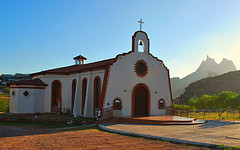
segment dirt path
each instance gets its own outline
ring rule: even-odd
[[[31,128],[29,131],[28,128],[21,128],[17,130],[18,127],[7,126],[7,127],[0,126],[0,133],[7,129],[10,134],[12,132],[11,136],[5,137],[0,137],[0,149],[192,149],[207,149],[205,148],[200,148],[189,146],[158,141],[145,139],[141,138],[137,138],[126,136],[105,132],[100,131],[95,129],[82,130],[76,131],[68,131],[56,133],[52,133],[57,131],[45,129],[41,132],[41,130]],[[13,133],[19,132],[23,133],[25,129],[26,133],[19,137],[20,133],[15,137]],[[46,132],[50,132],[50,133],[46,134]],[[45,132],[44,134],[41,133]],[[10,129],[13,128],[13,130]]]
[[[240,145],[240,122],[218,121],[207,121],[209,122],[205,124],[195,125],[171,125],[167,126],[161,125],[148,125],[124,124],[120,124],[106,125],[107,129],[112,129],[122,131],[135,133],[148,135],[162,137],[171,139],[175,139],[190,142],[194,142],[205,143],[209,144],[220,145],[224,144],[226,146],[235,147],[239,147]]]

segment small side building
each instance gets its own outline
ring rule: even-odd
[[[48,85],[46,84],[42,81],[38,79],[33,79],[35,80],[26,80],[8,83],[9,86],[10,84],[10,108],[9,108],[11,113],[29,113],[44,112],[44,97],[45,89]]]

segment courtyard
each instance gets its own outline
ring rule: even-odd
[[[65,131],[68,129],[47,129],[27,127],[15,126],[10,126],[0,125],[0,149],[180,149],[193,150],[208,149],[210,148],[198,147],[182,144],[178,144],[156,140],[154,140],[143,138],[121,135],[107,132],[100,130],[96,127],[81,128],[75,129],[72,131]]]

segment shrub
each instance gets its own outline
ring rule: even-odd
[[[9,98],[0,97],[0,112],[9,112]]]

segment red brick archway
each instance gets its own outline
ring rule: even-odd
[[[150,101],[151,103],[150,95],[150,91],[148,86],[143,83],[140,83],[136,85],[135,86],[132,91],[132,117],[133,117],[137,115],[144,115],[149,116],[150,114]],[[135,101],[138,100],[139,94],[140,96],[140,97],[145,95],[145,98],[140,98],[140,102],[141,103],[143,104],[137,104],[140,103],[138,102]],[[139,110],[136,110],[136,106],[144,107],[143,106],[145,103],[146,107]],[[139,113],[139,111],[142,111],[142,112]],[[137,113],[135,112],[137,111]]]
[[[97,111],[100,107],[99,108],[100,104],[100,100],[101,88],[101,78],[98,76],[96,76],[94,80],[94,95],[93,110],[93,116],[97,115],[96,114],[96,109]]]
[[[82,115],[84,115],[85,105],[86,98],[87,84],[87,78],[84,78],[82,81]]]
[[[61,97],[61,94],[62,90],[61,92],[62,87],[61,82],[58,80],[54,80],[51,85],[51,112],[53,111],[53,107],[56,107],[58,105],[58,101]]]

